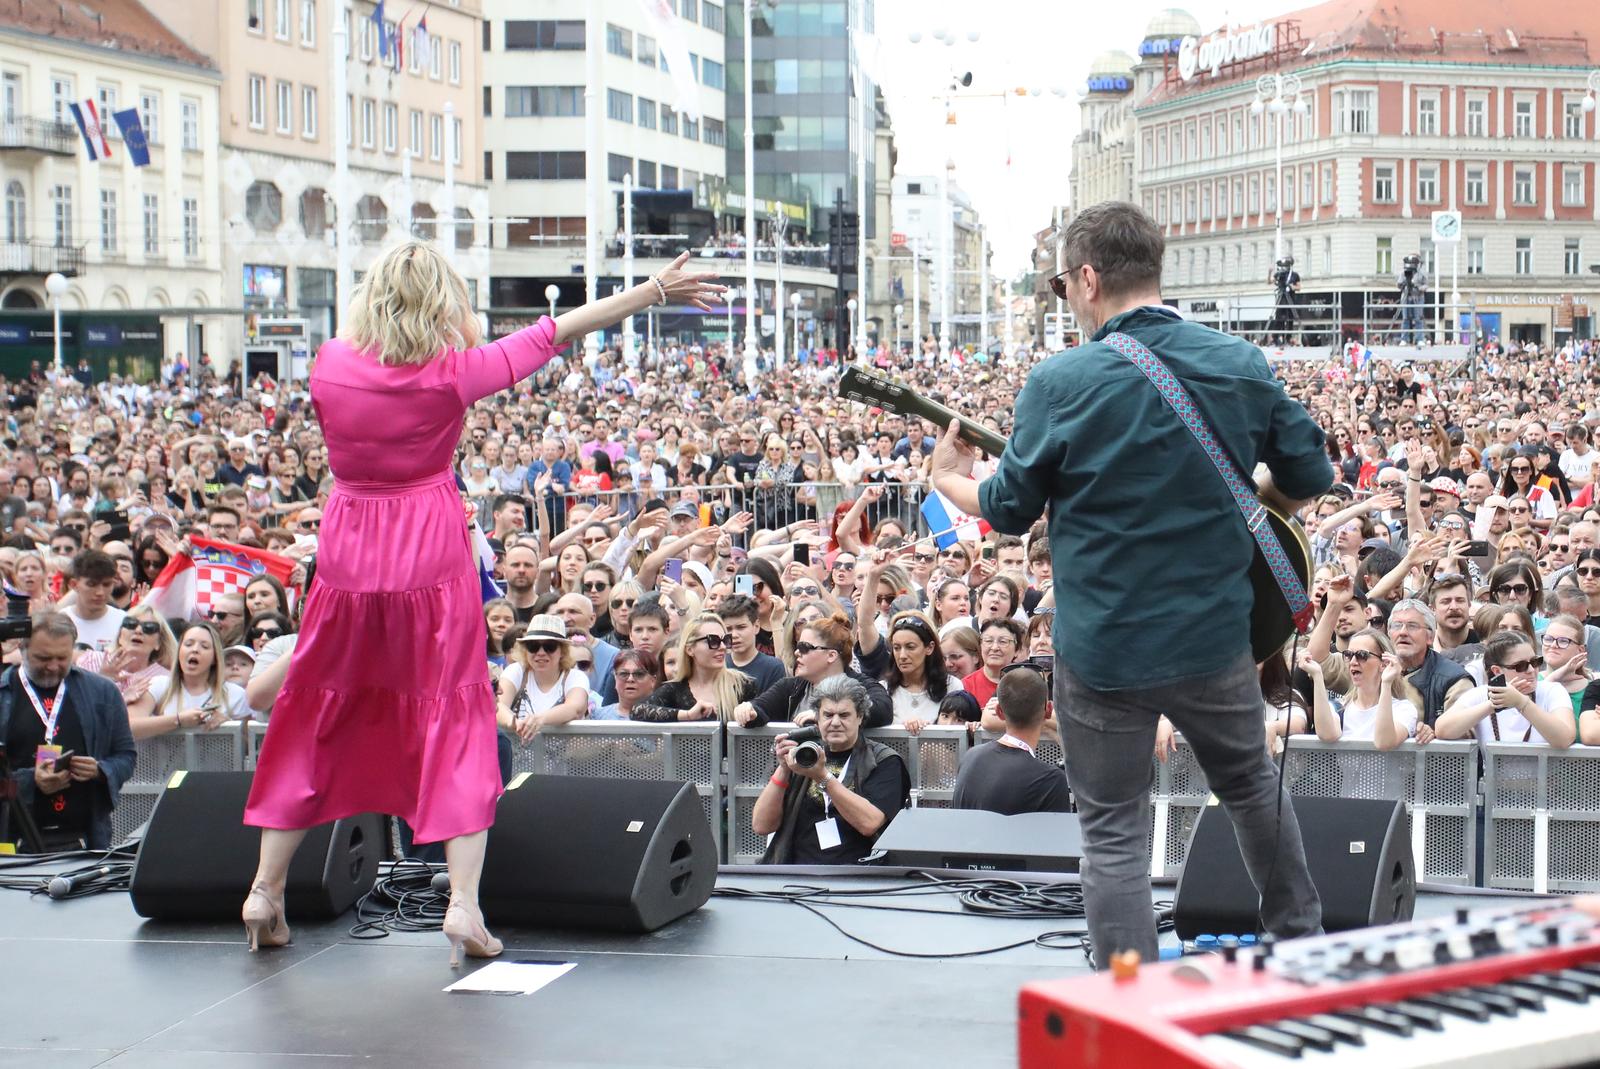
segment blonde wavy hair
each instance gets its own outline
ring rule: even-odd
[[[432,242],[408,240],[387,251],[372,267],[355,290],[344,338],[359,351],[374,353],[379,363],[389,366],[426,364],[447,348],[466,349],[479,343],[479,327],[465,281]]]
[[[707,612],[692,616],[683,628],[676,646],[678,657],[677,669],[673,677],[675,681],[686,683],[692,678],[694,667],[690,649],[708,627],[714,627],[725,634],[726,626],[718,614]],[[719,719],[725,722],[731,719],[732,713],[739,701],[741,690],[749,677],[734,669],[724,667],[718,671],[714,686]]]

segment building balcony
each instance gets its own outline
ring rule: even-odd
[[[0,151],[32,151],[61,156],[72,156],[76,153],[77,132],[73,126],[48,120],[24,117],[18,117],[0,123]]]
[[[0,275],[45,275],[54,272],[71,277],[82,273],[85,263],[85,246],[60,246],[38,243],[0,242]]]

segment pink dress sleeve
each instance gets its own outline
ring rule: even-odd
[[[457,392],[463,403],[469,405],[482,398],[508,388],[542,368],[557,351],[553,343],[556,330],[555,320],[545,315],[535,324],[493,342],[455,354]]]

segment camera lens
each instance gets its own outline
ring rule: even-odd
[[[822,748],[816,742],[804,742],[797,746],[792,755],[792,759],[797,766],[803,768],[812,768],[822,759]]]

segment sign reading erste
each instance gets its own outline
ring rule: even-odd
[[[1224,66],[1265,55],[1276,47],[1277,23],[1259,23],[1251,27],[1227,29],[1204,39],[1191,36],[1184,38],[1179,50],[1179,73],[1184,81],[1192,81],[1202,70],[1216,78]]]

